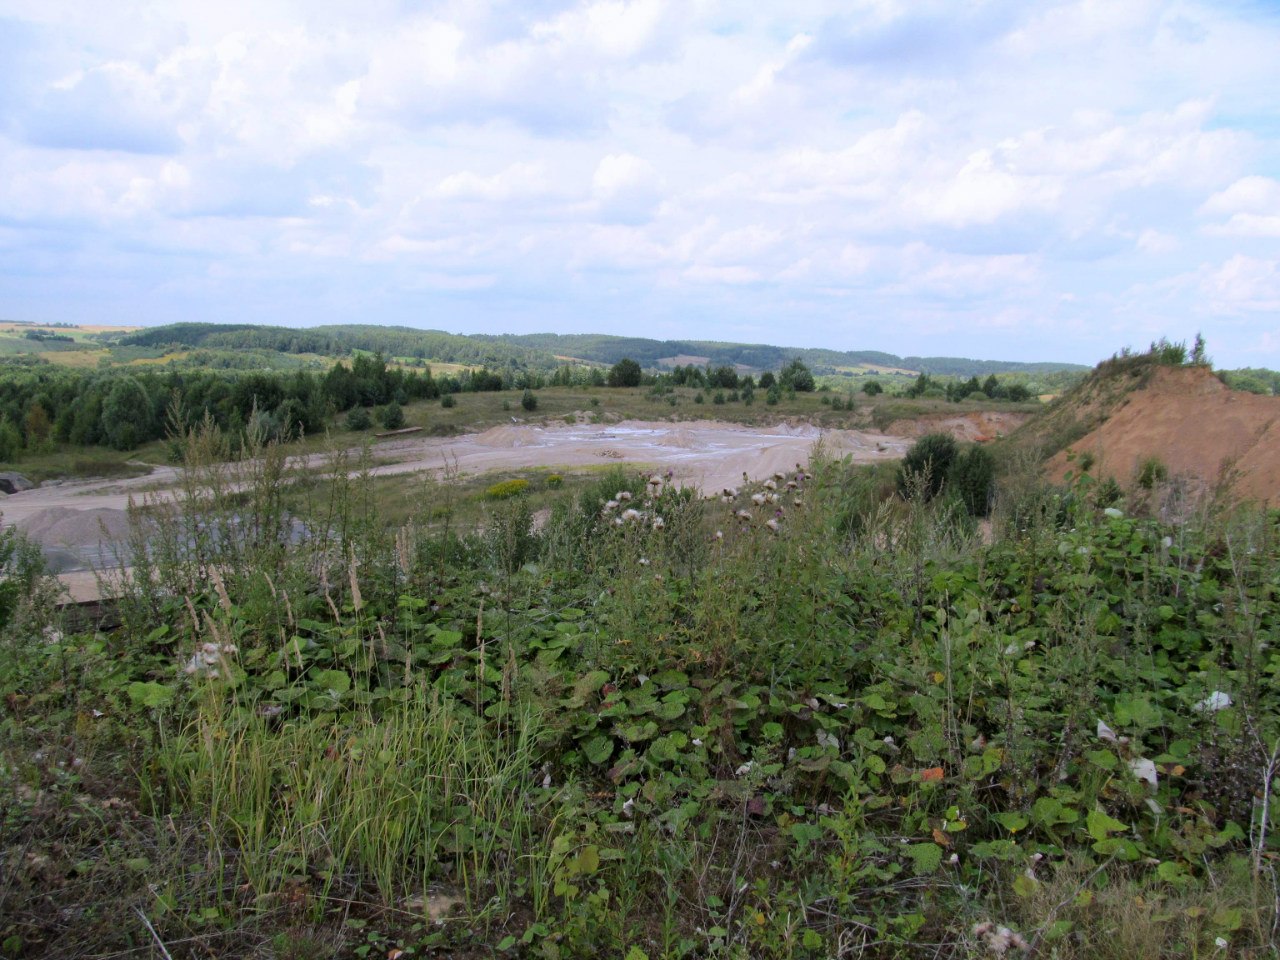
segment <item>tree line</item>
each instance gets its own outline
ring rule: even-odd
[[[15,461],[23,451],[44,451],[54,442],[128,450],[191,427],[208,417],[234,437],[252,426],[269,438],[286,439],[323,430],[332,416],[355,408],[399,404],[461,392],[497,391],[516,385],[514,379],[486,367],[436,378],[429,368],[408,370],[390,365],[377,354],[356,356],[350,363],[339,362],[322,374],[304,370],[277,372],[169,368],[161,371],[128,369],[84,371],[44,364],[8,363],[0,364],[0,461]]]

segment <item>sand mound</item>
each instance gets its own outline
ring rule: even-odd
[[[489,429],[475,437],[475,442],[480,445],[497,448],[511,448],[529,445],[537,441],[532,438],[531,433],[535,428],[524,426],[498,426]]]
[[[698,439],[690,430],[678,428],[671,431],[665,439],[666,445],[681,449],[694,449],[699,443]]]
[[[1069,468],[1067,454],[1089,452],[1095,459],[1094,474],[1113,477],[1123,484],[1131,483],[1143,462],[1156,457],[1172,475],[1192,476],[1212,486],[1228,473],[1229,489],[1242,498],[1275,501],[1280,498],[1280,399],[1230,390],[1206,368],[1158,367],[1145,385],[1127,394],[1105,422],[1048,461],[1049,476],[1059,481]]]
[[[973,411],[967,413],[952,415],[939,415],[893,421],[887,428],[887,433],[899,436],[918,437],[934,433],[945,433],[959,440],[969,442],[984,442],[1010,433],[1029,419],[1033,414],[992,411]]]
[[[80,510],[58,506],[38,511],[16,524],[30,538],[44,545],[73,548],[122,541],[128,537],[129,525],[127,511],[120,509],[103,508]]]

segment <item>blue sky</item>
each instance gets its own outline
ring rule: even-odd
[[[429,2],[425,0],[193,0],[82,2],[0,0],[0,319],[149,324],[196,319],[305,325],[334,322],[395,323],[465,332],[597,332],[1012,359],[1094,362],[1123,347],[1204,334],[1219,366],[1280,365],[1280,6],[1264,3],[791,0],[787,4],[675,0]]]

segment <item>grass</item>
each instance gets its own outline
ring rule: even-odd
[[[14,958],[141,955],[256,957],[357,956],[986,957],[1004,926],[1047,956],[1272,956],[1277,947],[1275,762],[1280,743],[1274,640],[1280,555],[1276,516],[1215,505],[1174,528],[1143,512],[1143,495],[1103,510],[1087,480],[1060,490],[1024,478],[1003,490],[989,538],[945,495],[927,504],[898,498],[889,466],[865,470],[819,458],[793,494],[752,485],[729,504],[654,485],[632,472],[510,473],[432,484],[355,474],[294,479],[282,448],[252,448],[243,490],[230,484],[221,436],[186,438],[182,509],[139,514],[133,577],[110,622],[75,628],[48,602],[37,578],[7,560],[0,651],[0,955]],[[549,417],[591,393],[543,391]],[[526,479],[526,494],[486,502],[490,484]],[[606,415],[653,403],[640,392],[617,392]],[[297,543],[281,534],[290,515],[304,517],[309,534]],[[1198,708],[1213,691],[1229,693],[1229,709]],[[1153,767],[1157,785],[1132,775],[1136,760]],[[477,396],[473,416],[502,398]]]
[[[0,470],[19,472],[34,483],[61,478],[73,479],[104,478],[120,479],[146,475],[152,471],[153,465],[164,462],[163,444],[155,443],[132,451],[117,451],[102,447],[87,447],[59,444],[46,451],[25,454],[19,462],[6,464],[0,461]]]

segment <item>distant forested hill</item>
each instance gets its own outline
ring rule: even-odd
[[[554,357],[536,350],[503,342],[499,338],[476,337],[394,326],[358,325],[334,325],[309,328],[291,328],[242,324],[180,323],[135,332],[119,339],[119,344],[156,347],[171,346],[224,350],[251,349],[297,354],[308,353],[331,357],[346,357],[355,352],[381,352],[385,357],[423,359],[472,365],[553,367],[557,362]]]
[[[964,378],[999,373],[1045,373],[1088,369],[1080,365],[1048,362],[1026,363],[942,357],[902,357],[879,351],[845,351],[694,340],[666,340],[591,334],[463,335],[395,326],[343,325],[297,328],[235,324],[181,323],[134,332],[115,341],[120,344],[158,348],[169,346],[226,350],[249,349],[344,358],[358,351],[379,352],[389,358],[412,358],[462,364],[551,370],[564,356],[607,366],[629,357],[648,370],[675,363],[671,358],[705,357],[712,366],[738,365],[760,371],[779,369],[798,356],[816,375],[828,374],[869,365]]]
[[[792,358],[799,357],[817,374],[835,373],[842,368],[870,365],[899,368],[938,375],[969,377],[1005,372],[1042,373],[1062,371],[1086,371],[1088,367],[1076,364],[1047,362],[1028,363],[943,357],[903,357],[879,351],[849,351],[691,340],[687,341],[659,340],[587,334],[531,334],[527,335],[501,335],[493,339],[534,349],[547,353],[609,364],[628,356],[648,368],[658,367],[661,361],[683,356],[706,357],[712,365],[741,365],[761,370],[778,370]]]

